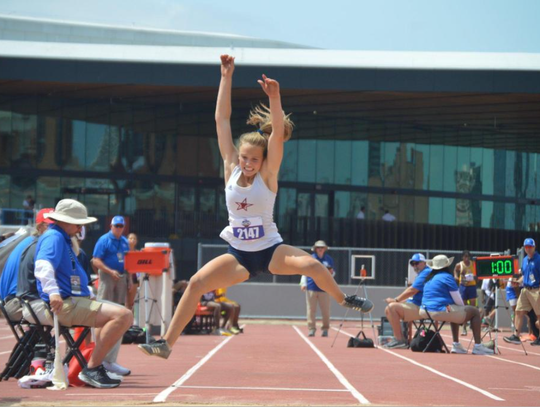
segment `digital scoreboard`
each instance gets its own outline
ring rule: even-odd
[[[473,270],[478,279],[499,278],[510,278],[519,274],[519,268],[517,256],[507,255],[503,256],[476,257],[473,260],[474,265]]]

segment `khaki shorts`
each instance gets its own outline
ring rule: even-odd
[[[521,291],[517,303],[516,311],[522,311],[529,312],[532,308],[536,315],[540,315],[540,289],[537,288],[535,289],[524,288]]]
[[[463,324],[466,319],[466,315],[465,306],[462,306],[453,304],[448,306],[449,311],[429,312],[431,318],[435,321],[442,321],[454,323],[459,324]],[[420,311],[420,316],[423,318],[428,318],[428,316],[425,309],[421,308]]]
[[[22,306],[19,298],[14,298],[10,299],[7,303],[4,304],[5,309],[11,321],[15,322],[19,322],[22,318]]]
[[[408,322],[410,322],[416,320],[421,319],[420,312],[420,307],[410,302],[403,302],[397,304],[402,308],[404,316],[404,317],[403,321]]]
[[[99,310],[101,309],[102,303],[96,300],[93,300],[88,297],[69,297],[63,300],[63,306],[61,312],[57,315],[60,325],[68,327],[75,325],[80,325],[94,327],[96,323],[96,317]],[[47,304],[42,300],[36,300],[31,303],[32,308],[42,325],[53,325],[53,319]],[[34,322],[32,317],[24,310],[24,317],[30,322]]]

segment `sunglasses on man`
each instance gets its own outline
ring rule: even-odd
[[[411,261],[410,264],[411,266],[415,266],[419,264],[419,262],[415,261]]]
[[[122,228],[125,226],[122,224],[117,224],[113,225],[115,228]]]

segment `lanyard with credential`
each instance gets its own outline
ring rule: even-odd
[[[77,269],[76,260],[71,246],[68,246],[69,254],[71,261],[72,270],[72,274],[70,276],[71,291],[72,295],[80,295],[82,294],[80,277],[77,273]]]

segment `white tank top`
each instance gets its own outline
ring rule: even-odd
[[[225,188],[226,202],[229,218],[229,225],[223,229],[220,236],[234,248],[238,250],[252,252],[263,250],[283,241],[273,220],[273,213],[275,201],[277,194],[273,192],[267,187],[259,172],[255,177],[253,184],[248,187],[242,187],[237,184],[242,173],[240,167],[236,165]]]

